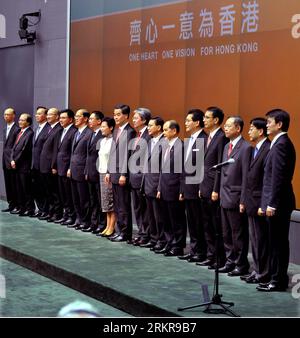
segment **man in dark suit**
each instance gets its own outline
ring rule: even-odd
[[[71,154],[73,141],[74,136],[78,129],[74,125],[74,112],[69,109],[65,109],[60,112],[59,122],[62,128],[58,137],[52,159],[52,174],[58,176],[58,183],[60,200],[62,204],[63,212],[62,218],[54,222],[59,223],[63,225],[67,225],[72,226],[75,222],[75,212],[72,198],[71,183],[71,179],[67,175],[68,170],[70,167]]]
[[[132,142],[132,151],[129,166],[129,179],[131,187],[132,200],[135,217],[137,223],[138,231],[136,236],[133,240],[133,245],[138,246],[144,246],[150,241],[150,233],[146,203],[146,199],[141,190],[142,176],[143,176],[142,172],[144,163],[148,152],[148,142],[150,139],[147,128],[148,123],[151,117],[151,111],[146,108],[138,108],[134,111],[133,120],[133,126],[136,131],[136,137]]]
[[[129,146],[130,141],[136,136],[136,133],[129,123],[130,107],[127,105],[119,104],[115,106],[114,113],[114,117],[116,124],[113,134],[113,143],[111,149],[108,165],[108,173],[105,178],[106,183],[112,182],[113,194],[113,202],[117,220],[118,232],[114,236],[110,238],[113,242],[120,242],[127,241],[128,245],[132,243],[132,223],[131,206],[130,189],[128,173],[128,163],[131,153]]]
[[[15,122],[15,112],[13,108],[7,108],[4,112],[4,118],[6,125],[3,131],[3,144],[2,165],[4,176],[5,187],[7,200],[8,204],[8,208],[1,210],[4,212],[18,211],[19,208],[18,203],[16,187],[16,171],[12,169],[11,164],[11,151],[15,143],[16,138],[20,130],[19,126]]]
[[[163,144],[165,140],[163,136],[163,129],[164,121],[159,117],[150,118],[148,125],[148,133],[151,138],[148,144],[148,158],[145,165],[143,178],[142,181],[142,192],[145,194],[148,220],[149,226],[149,234],[150,238],[148,243],[144,244],[140,244],[140,246],[148,248],[154,252],[162,250],[166,245],[166,241],[162,217],[162,210],[161,201],[157,197],[159,178],[161,169]]]
[[[281,109],[274,109],[266,114],[267,118],[267,131],[272,140],[269,153],[267,157],[264,173],[263,182],[263,187],[260,214],[266,215],[269,223],[270,244],[270,264],[269,268],[270,282],[266,284],[261,284],[256,288],[260,291],[265,291],[269,292],[276,291],[284,291],[288,286],[289,279],[287,274],[289,261],[289,233],[290,217],[292,212],[295,207],[295,197],[293,192],[292,181],[295,167],[296,155],[294,146],[287,134],[290,122],[290,117],[288,113]]]
[[[72,197],[76,215],[76,220],[74,226],[70,225],[67,227],[75,227],[76,230],[82,230],[90,228],[90,219],[91,215],[88,184],[85,178],[85,174],[84,172],[86,164],[88,144],[92,135],[92,131],[88,127],[88,120],[90,115],[88,111],[84,109],[79,109],[75,115],[75,126],[77,130],[73,140],[70,164],[70,168],[67,173],[67,176],[71,178]]]
[[[192,109],[187,114],[185,122],[186,131],[190,136],[185,142],[184,166],[180,194],[180,200],[184,201],[188,227],[190,238],[190,252],[182,256],[178,256],[179,259],[186,260],[189,262],[201,262],[206,260],[206,243],[204,233],[202,217],[200,210],[199,185],[203,177],[203,165],[204,149],[207,137],[205,131],[203,130],[204,124],[203,120],[204,114],[200,109]]]
[[[102,121],[104,117],[103,113],[99,111],[93,111],[89,118],[89,127],[93,132],[89,140],[87,150],[87,157],[85,169],[85,176],[88,183],[90,199],[90,212],[91,216],[90,227],[82,230],[85,232],[91,232],[95,234],[102,232],[100,222],[105,223],[104,219],[105,217],[102,212],[101,207],[100,184],[100,178],[99,173],[97,169],[97,164],[99,148],[99,145],[103,137],[100,129]]]
[[[248,254],[248,222],[245,214],[240,212],[239,208],[240,204],[243,177],[246,173],[245,157],[251,147],[243,138],[241,134],[243,129],[244,123],[242,119],[236,115],[228,118],[224,126],[225,135],[229,138],[230,142],[224,147],[222,163],[230,159],[234,159],[233,163],[223,166],[221,172],[221,182],[220,197],[221,213],[223,236],[226,258],[226,263],[218,272],[225,273],[232,277],[248,274],[249,264],[247,256]]]
[[[43,177],[40,172],[40,156],[45,142],[48,136],[48,133],[50,129],[50,125],[47,121],[47,116],[48,108],[40,106],[37,108],[35,116],[37,124],[37,128],[35,130],[33,139],[32,162],[31,174],[32,178],[32,191],[33,195],[37,208],[37,212],[32,216],[35,217],[46,216],[47,212],[47,201],[45,193],[47,190],[46,182],[43,179]]]
[[[30,169],[31,171],[32,153],[32,147],[33,131],[30,126],[32,125],[32,117],[26,113],[22,113],[19,119],[19,124],[20,130],[15,140],[15,142],[11,152],[11,165],[12,169],[16,170],[17,186],[18,206],[20,207],[19,211],[11,212],[20,216],[29,216],[34,214],[35,207],[31,192],[31,176]]]
[[[179,200],[181,182],[183,166],[183,144],[179,137],[180,128],[178,123],[173,120],[165,122],[163,129],[165,138],[167,139],[167,146],[163,153],[163,160],[162,169],[160,174],[157,198],[161,199],[163,214],[164,230],[167,242],[165,248],[155,252],[164,254],[166,256],[183,256],[184,249],[186,245],[186,221],[185,216],[184,203]]]
[[[223,110],[218,107],[211,106],[207,108],[204,117],[204,125],[208,133],[208,137],[205,149],[204,160],[204,177],[199,188],[200,192],[202,216],[205,236],[207,247],[207,261],[197,263],[195,264],[202,266],[208,266],[209,270],[215,268],[217,258],[219,267],[223,266],[225,261],[225,255],[222,234],[220,206],[220,170],[213,170],[212,167],[222,161],[224,147],[228,140],[221,128],[224,118]]]
[[[51,127],[48,130],[48,134],[43,145],[40,156],[40,171],[43,179],[45,183],[46,193],[45,191],[46,196],[47,206],[45,207],[45,211],[46,215],[41,216],[38,218],[42,220],[46,220],[49,222],[54,222],[60,220],[62,217],[62,207],[59,196],[57,175],[52,173],[52,167],[53,155],[57,149],[57,144],[62,128],[59,122],[59,110],[56,108],[50,108],[47,113],[47,121]]]
[[[258,215],[258,210],[261,204],[261,199],[263,184],[264,169],[268,152],[270,147],[270,142],[267,137],[267,133],[266,120],[263,118],[255,118],[250,121],[249,137],[250,141],[254,143],[254,148],[250,150],[244,165],[248,164],[247,171],[247,175],[244,176],[241,198],[240,211],[246,213],[248,217],[249,231],[253,261],[253,270],[250,275],[243,279],[248,283],[256,283],[269,281],[269,250],[268,241],[269,243],[268,225],[266,218]]]

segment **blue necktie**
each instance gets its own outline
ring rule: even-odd
[[[253,156],[254,160],[258,152],[258,148],[256,146],[254,149]]]

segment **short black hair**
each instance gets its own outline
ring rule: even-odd
[[[70,109],[63,109],[65,110],[61,110],[59,113],[60,116],[62,113],[67,113],[67,116],[70,118],[74,119],[75,114],[73,113],[75,112]]]
[[[32,125],[33,119],[32,121],[32,116],[30,114],[26,113],[23,113],[27,115],[26,120],[26,121],[29,125],[30,127]],[[22,112],[21,116],[23,114]]]
[[[169,128],[172,129],[176,129],[176,132],[179,133],[180,131],[180,127],[177,121],[173,120],[168,121],[169,123]]]
[[[89,112],[85,110],[83,113],[83,117],[85,118],[89,118],[90,117],[90,113]]]
[[[289,113],[279,108],[269,111],[269,112],[265,115],[270,118],[274,118],[276,124],[280,122],[282,122],[282,126],[281,129],[283,132],[287,132],[289,128],[290,122],[290,117]]]
[[[261,129],[263,129],[263,132],[264,136],[267,136],[267,120],[265,118],[257,117],[255,118],[254,118],[250,121],[250,125],[251,124],[256,128],[260,130]]]
[[[96,118],[96,119],[101,120],[103,120],[104,116],[104,114],[100,111],[95,110],[94,112],[93,110],[91,114],[94,114]]]
[[[116,109],[121,109],[122,113],[123,114],[128,116],[129,118],[130,112],[130,107],[128,105],[124,104],[118,104],[113,108]]]
[[[37,106],[36,111],[40,109],[44,109],[45,110],[45,114],[47,114],[48,110],[49,109],[43,106]]]
[[[115,120],[113,118],[109,117],[105,117],[102,119],[102,123],[105,122],[106,122],[109,128],[110,128],[112,127],[114,131],[115,125]]]
[[[203,122],[204,115],[203,111],[197,108],[193,109],[192,109],[188,111],[187,115],[192,115],[192,119],[194,123],[195,122],[199,121],[199,127],[203,128],[204,126],[204,120]]]
[[[161,126],[161,130],[163,130],[164,121],[161,117],[157,116],[150,119],[154,121],[155,121],[155,125],[157,126]]]
[[[219,124],[220,126],[223,122],[224,118],[224,113],[222,109],[216,106],[212,106],[210,107],[209,107],[205,110],[212,112],[213,114],[213,118],[218,118],[219,120]]]

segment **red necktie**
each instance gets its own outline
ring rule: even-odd
[[[232,152],[233,146],[233,145],[230,141],[228,151],[228,156],[229,158]]]
[[[21,130],[18,135],[16,139],[15,143],[16,145],[19,141],[24,131],[25,130]]]
[[[138,132],[137,135],[136,140],[135,138],[134,149],[136,149],[136,147],[141,137],[141,132]]]

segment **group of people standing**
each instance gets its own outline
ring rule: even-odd
[[[244,122],[240,116],[229,116],[222,129],[224,114],[219,107],[208,107],[204,113],[199,108],[188,111],[185,120],[185,129],[189,137],[183,141],[179,138],[180,126],[176,120],[165,121],[160,117],[153,117],[148,108],[138,108],[133,111],[132,128],[130,124],[130,106],[123,104],[114,106],[113,117],[104,117],[100,111],[89,112],[81,108],[75,113],[69,109],[60,111],[55,108],[38,107],[35,114],[37,125],[34,131],[31,127],[33,118],[28,114],[20,114],[19,127],[15,122],[15,112],[11,107],[4,111],[5,124],[3,146],[3,165],[8,205],[4,211],[21,216],[35,217],[108,238],[113,242],[124,242],[149,249],[155,253],[178,258],[211,269],[215,268],[231,277],[238,276],[247,283],[256,283],[258,291],[284,291],[288,287],[289,237],[290,216],[296,205],[292,185],[296,157],[294,147],[287,134],[290,118],[288,113],[278,108],[267,113],[265,118],[259,117],[251,120],[248,135],[252,145],[242,137]],[[254,269],[249,273],[248,249],[250,235]],[[133,210],[138,230],[133,238],[132,212]],[[184,253],[188,229],[190,239],[189,251]]]

